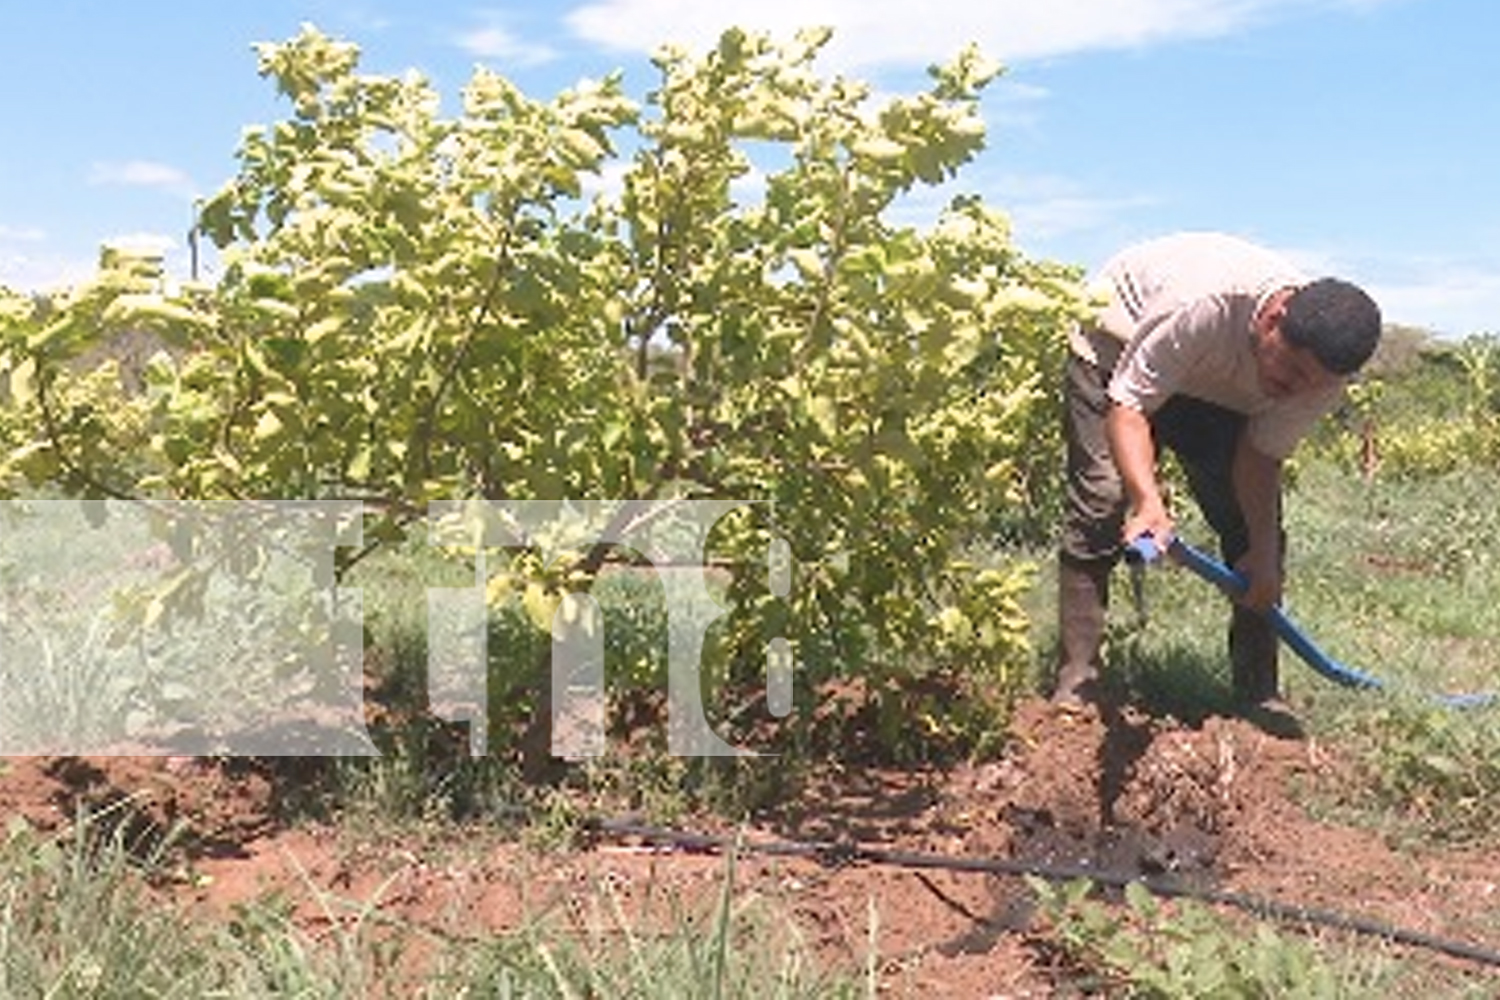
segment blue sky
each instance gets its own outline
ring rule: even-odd
[[[665,40],[706,47],[729,23],[789,36],[799,26],[827,23],[836,30],[822,67],[864,78],[884,91],[910,92],[926,84],[923,69],[974,42],[1009,68],[984,94],[990,146],[943,195],[973,191],[1012,215],[1017,243],[1030,255],[1094,267],[1123,242],[1182,228],[1237,232],[1283,251],[1312,273],[1345,276],[1370,288],[1390,321],[1424,326],[1446,337],[1500,330],[1500,62],[1500,4],[1487,0],[775,0],[728,4],[691,0],[490,0],[261,0],[229,3],[44,1],[0,5],[0,271],[0,284],[36,290],[87,276],[104,241],[164,245],[174,270],[184,270],[192,201],[231,178],[241,129],[283,116],[286,110],[256,71],[252,42],[286,40],[304,21],[361,46],[366,72],[423,71],[455,108],[459,89],[481,62],[539,98],[618,68],[637,98],[657,83],[647,55]]]

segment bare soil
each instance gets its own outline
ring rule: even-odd
[[[859,969],[877,942],[880,979],[890,996],[1035,997],[1056,995],[1065,977],[1059,957],[1035,931],[1031,891],[1014,874],[892,863],[935,855],[1057,870],[1082,867],[1121,876],[1145,875],[1342,913],[1500,950],[1500,849],[1393,845],[1378,831],[1321,818],[1304,805],[1309,790],[1332,794],[1348,774],[1334,749],[1311,739],[1280,739],[1236,718],[1209,718],[1196,728],[1123,710],[1068,716],[1039,701],[1019,706],[1007,752],[997,761],[940,770],[832,769],[779,809],[735,828],[705,820],[699,832],[740,837],[749,848],[733,866],[738,891],[766,899],[818,957],[843,969]],[[544,916],[584,929],[600,886],[642,915],[666,897],[712,899],[726,878],[726,859],[708,843],[667,844],[613,830],[573,849],[537,851],[511,835],[461,828],[396,842],[314,824],[282,824],[278,799],[298,777],[285,761],[277,765],[153,757],[10,758],[0,774],[0,812],[46,830],[65,830],[83,806],[108,806],[142,841],[175,828],[184,875],[162,889],[186,905],[221,914],[274,891],[296,901],[301,921],[315,934],[376,907],[426,942],[494,935]],[[1372,945],[1483,977],[1500,971],[1419,948],[1371,940]],[[778,850],[810,843],[860,845],[865,854]]]

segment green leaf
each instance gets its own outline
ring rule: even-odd
[[[9,390],[12,403],[19,408],[28,407],[36,397],[36,378],[37,366],[33,357],[25,357],[9,371]]]
[[[275,411],[267,409],[261,412],[256,422],[253,435],[257,441],[264,441],[281,435],[285,428],[285,424]]]

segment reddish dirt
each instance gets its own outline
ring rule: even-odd
[[[931,771],[844,770],[824,775],[794,802],[735,831],[746,843],[774,849],[743,854],[734,869],[741,893],[764,899],[818,956],[844,969],[859,969],[875,940],[889,996],[1022,997],[1055,995],[1057,959],[1032,930],[1031,893],[1015,875],[917,868],[832,855],[775,852],[793,843],[856,843],[869,850],[966,858],[1194,879],[1213,887],[1356,916],[1500,950],[1500,851],[1393,848],[1376,832],[1313,817],[1299,802],[1293,787],[1337,788],[1344,771],[1334,752],[1314,741],[1277,739],[1238,719],[1210,718],[1196,729],[1126,711],[1068,717],[1037,701],[1020,706],[1008,752],[995,763]],[[585,932],[608,917],[598,899],[616,900],[633,919],[669,912],[668,900],[711,900],[722,888],[727,862],[712,850],[670,849],[612,832],[579,849],[538,853],[498,832],[458,829],[398,844],[342,829],[278,824],[276,798],[289,773],[188,759],[103,757],[7,760],[0,776],[0,810],[44,830],[64,830],[82,806],[104,807],[143,842],[175,826],[185,875],[166,888],[184,903],[220,913],[275,892],[292,901],[306,927],[316,932],[377,907],[422,941],[476,937],[546,917]],[[1421,958],[1484,974],[1492,970],[1421,951]]]

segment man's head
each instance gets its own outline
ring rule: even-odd
[[[1283,396],[1315,389],[1357,371],[1372,355],[1380,339],[1382,324],[1380,312],[1373,300],[1359,287],[1337,278],[1323,278],[1277,295],[1257,321],[1257,358],[1263,387],[1270,396]]]
[[[1310,351],[1329,372],[1339,375],[1350,375],[1364,365],[1378,345],[1382,326],[1381,314],[1373,300],[1359,287],[1336,278],[1321,278],[1294,291],[1288,299],[1281,323],[1282,334],[1290,345]]]

